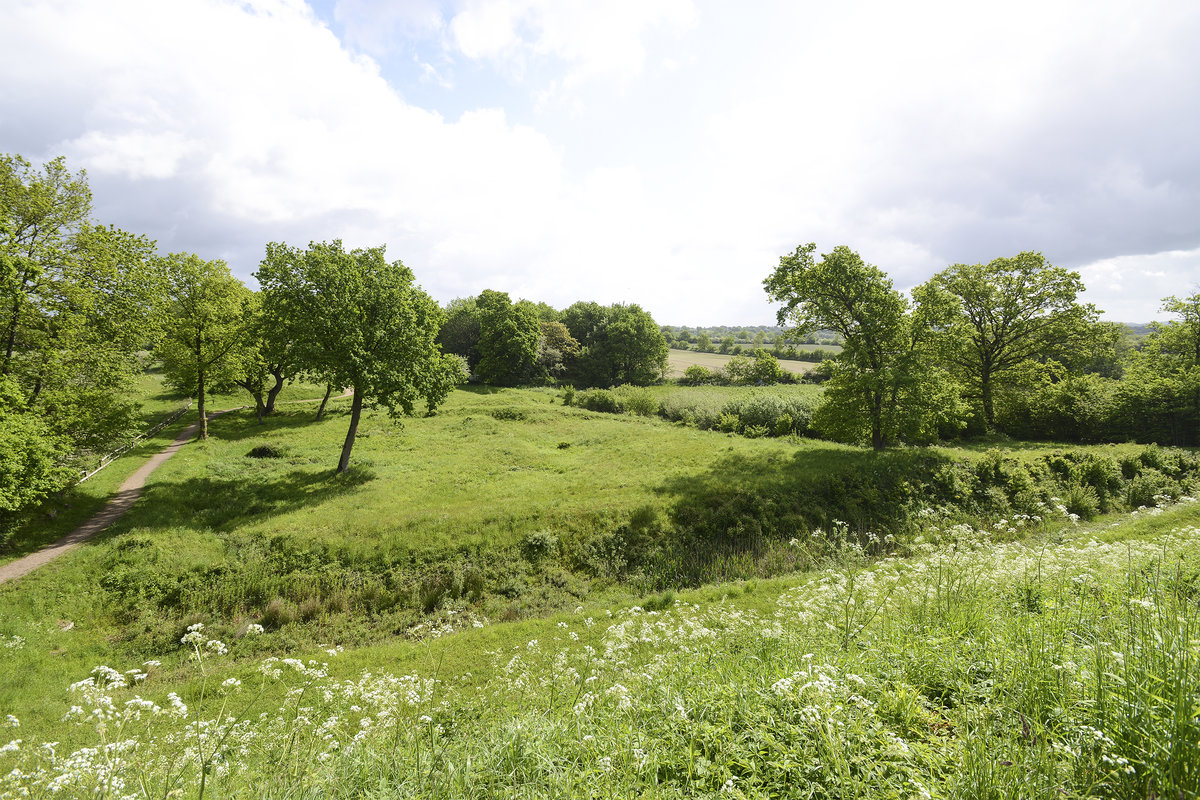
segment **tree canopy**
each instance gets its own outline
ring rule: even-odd
[[[250,290],[232,275],[226,263],[220,260],[206,261],[194,254],[179,253],[167,257],[168,306],[166,332],[159,351],[167,381],[182,393],[196,394],[200,423],[200,439],[207,439],[206,394],[214,388],[225,388],[234,384],[244,361],[252,355],[248,351],[248,329],[252,321],[253,302]]]
[[[562,321],[571,335],[581,346],[571,375],[582,385],[604,387],[627,383],[645,385],[659,380],[665,372],[669,349],[660,329],[649,314],[636,304],[603,306],[593,302],[577,302],[563,312]]]
[[[1028,360],[1052,358],[1072,352],[1087,343],[1097,312],[1093,306],[1077,304],[1076,297],[1084,288],[1079,274],[1050,264],[1041,253],[1029,251],[983,264],[954,264],[933,277],[926,286],[927,293],[945,292],[957,308],[941,335],[945,358],[958,369],[971,395],[981,403],[985,426],[990,428],[995,425],[994,398],[996,379]]]
[[[809,243],[782,257],[774,273],[763,282],[770,300],[785,303],[778,313],[779,323],[792,325],[799,336],[819,328],[834,331],[844,339],[844,348],[835,365],[818,425],[835,437],[855,439],[865,435],[874,449],[882,449],[900,438],[927,439],[935,429],[953,421],[956,404],[942,395],[926,350],[932,328],[944,314],[944,308],[922,296],[914,312],[883,272],[843,245],[815,260],[816,244]]]
[[[295,321],[295,346],[298,365],[307,373],[330,385],[351,387],[354,391],[350,423],[336,471],[347,471],[364,403],[382,405],[394,416],[413,413],[416,400],[423,399],[432,413],[456,384],[466,378],[462,359],[442,352],[435,341],[444,317],[438,304],[415,284],[413,273],[399,261],[386,262],[384,246],[346,251],[340,240],[326,243],[311,243],[306,251],[278,243],[271,243],[256,275],[260,284],[266,313],[284,315]]]

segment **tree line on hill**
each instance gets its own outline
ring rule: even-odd
[[[841,346],[840,336],[830,331],[818,330],[803,332],[789,331],[781,326],[762,326],[735,328],[728,326],[702,327],[690,328],[686,327],[662,326],[662,332],[669,346],[674,349],[729,355],[741,355],[767,349],[776,359],[783,359],[818,362],[835,357],[835,353],[827,349],[805,349],[803,345]]]
[[[1096,307],[1076,301],[1084,286],[1078,273],[1051,265],[1041,253],[1029,252],[976,265],[954,264],[913,290],[910,299],[894,289],[887,275],[844,245],[818,258],[812,242],[781,258],[778,268],[763,282],[770,300],[783,303],[778,319],[800,331],[822,328],[835,331],[844,342],[812,425],[830,438],[868,443],[877,450],[901,442],[919,443],[997,431],[1018,437],[1091,442],[1132,440],[1177,445],[1200,445],[1200,294],[1164,298],[1163,310],[1176,319],[1154,324],[1136,349],[1126,345],[1124,325],[1099,321]]]
[[[636,304],[616,304],[605,306],[582,300],[560,311],[546,304],[523,300],[513,303],[507,293],[487,289],[476,297],[455,299],[448,304],[446,321],[437,339],[445,352],[463,357],[472,376],[480,382],[501,386],[527,385],[563,380],[579,385],[605,387],[622,384],[648,385],[663,378],[669,346],[651,315]]]
[[[334,389],[352,389],[350,418],[337,469],[346,472],[364,404],[383,406],[392,414],[412,413],[419,399],[431,413],[455,386],[470,377],[502,386],[564,378],[590,386],[659,381],[665,369],[667,345],[656,322],[639,306],[579,302],[561,312],[487,289],[476,298],[451,302],[445,310],[416,285],[413,273],[399,261],[387,261],[383,247],[346,250],[340,241],[310,244],[307,249],[271,242],[255,275],[261,288],[254,292],[231,274],[227,263],[184,252],[159,257],[153,240],[94,222],[85,172],[71,173],[62,157],[37,167],[18,155],[0,155],[0,331],[4,349],[0,364],[0,545],[28,509],[78,480],[82,467],[136,431],[140,408],[130,395],[133,384],[153,363],[160,363],[167,385],[197,400],[201,438],[207,437],[207,396],[241,386],[253,399],[259,419],[273,412],[284,384],[299,377],[327,386],[317,420]]]

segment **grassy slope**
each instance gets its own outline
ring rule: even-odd
[[[778,796],[806,785],[820,797],[900,797],[1026,797],[1145,796],[1160,787],[1194,798],[1198,728],[1185,701],[1196,685],[1194,628],[1170,615],[1180,602],[1193,610],[1200,507],[1193,503],[1167,512],[1036,534],[1025,543],[990,546],[973,534],[956,546],[870,568],[847,559],[815,574],[708,588],[659,599],[668,611],[646,614],[627,601],[416,642],[398,641],[333,656],[308,652],[330,665],[331,678],[304,678],[290,670],[252,708],[278,720],[273,745],[253,736],[212,791],[240,796],[545,796],[698,796],[733,789],[733,796]],[[215,717],[226,701],[213,687],[227,675],[239,675],[248,687],[231,696],[236,712],[253,692],[255,672],[235,665],[254,660],[255,637],[235,641],[230,658],[206,657],[211,696],[204,714]],[[166,691],[178,688],[195,708],[200,676],[180,653],[135,691],[166,705]],[[60,751],[95,738],[95,724],[55,726],[22,708],[25,741],[61,740]],[[186,730],[168,719],[152,732],[139,723],[119,732],[170,753],[172,730]],[[307,684],[308,725],[294,725],[282,688]],[[362,749],[352,745],[362,715],[374,723]],[[363,677],[382,673],[415,678],[378,682]],[[282,748],[290,729],[300,736],[295,747]],[[15,666],[24,649],[0,656]],[[135,690],[108,692],[120,703]],[[195,794],[195,766],[184,783]]]

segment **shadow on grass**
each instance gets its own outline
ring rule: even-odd
[[[800,450],[789,457],[782,454],[730,454],[716,461],[705,473],[668,480],[657,491],[674,499],[669,512],[677,530],[689,539],[711,542],[735,542],[766,538],[791,539],[817,528],[828,530],[841,521],[854,533],[898,533],[915,505],[934,505],[938,498],[928,496],[942,467],[955,461],[950,455],[931,449],[904,449],[876,453],[870,450],[822,449],[813,447]]]
[[[348,472],[339,475],[323,470],[318,472],[295,470],[282,474],[221,478],[209,476],[195,477],[176,482],[155,483],[146,487],[137,505],[114,530],[127,530],[131,528],[220,528],[233,523],[240,524],[264,517],[320,504],[334,497],[351,492],[375,478],[373,471],[364,466],[352,466]]]

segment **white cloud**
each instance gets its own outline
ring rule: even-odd
[[[47,157],[61,153],[91,171],[100,217],[158,237],[164,246],[227,256],[243,276],[253,270],[265,241],[341,238],[354,245],[384,242],[442,299],[491,287],[561,305],[580,299],[640,301],[666,323],[769,322],[761,280],[796,244],[815,240],[823,252],[846,242],[909,288],[952,261],[976,262],[1037,248],[1062,267],[1088,265],[1087,280],[1119,287],[1103,297],[1131,321],[1149,318],[1161,298],[1196,274],[1197,262],[1160,255],[1200,247],[1200,167],[1194,143],[1200,136],[1199,52],[1200,11],[1163,0],[1135,12],[1131,2],[1010,3],[1000,10],[955,2],[731,5],[715,0],[626,0],[598,5],[575,0],[465,0],[454,9],[424,1],[338,0],[333,13],[344,42],[298,0],[86,3],[29,1],[10,5],[0,35],[0,149]],[[397,57],[414,70],[426,108],[404,98],[388,80]]]
[[[1107,311],[1105,318],[1112,321],[1129,322],[1146,322],[1153,318],[1163,318],[1162,313],[1157,313],[1163,298],[1170,296],[1188,296],[1200,290],[1200,248],[1189,250],[1178,250],[1147,254],[1121,256],[1100,260],[1080,267],[1079,271],[1087,289],[1082,301],[1094,303]]]

